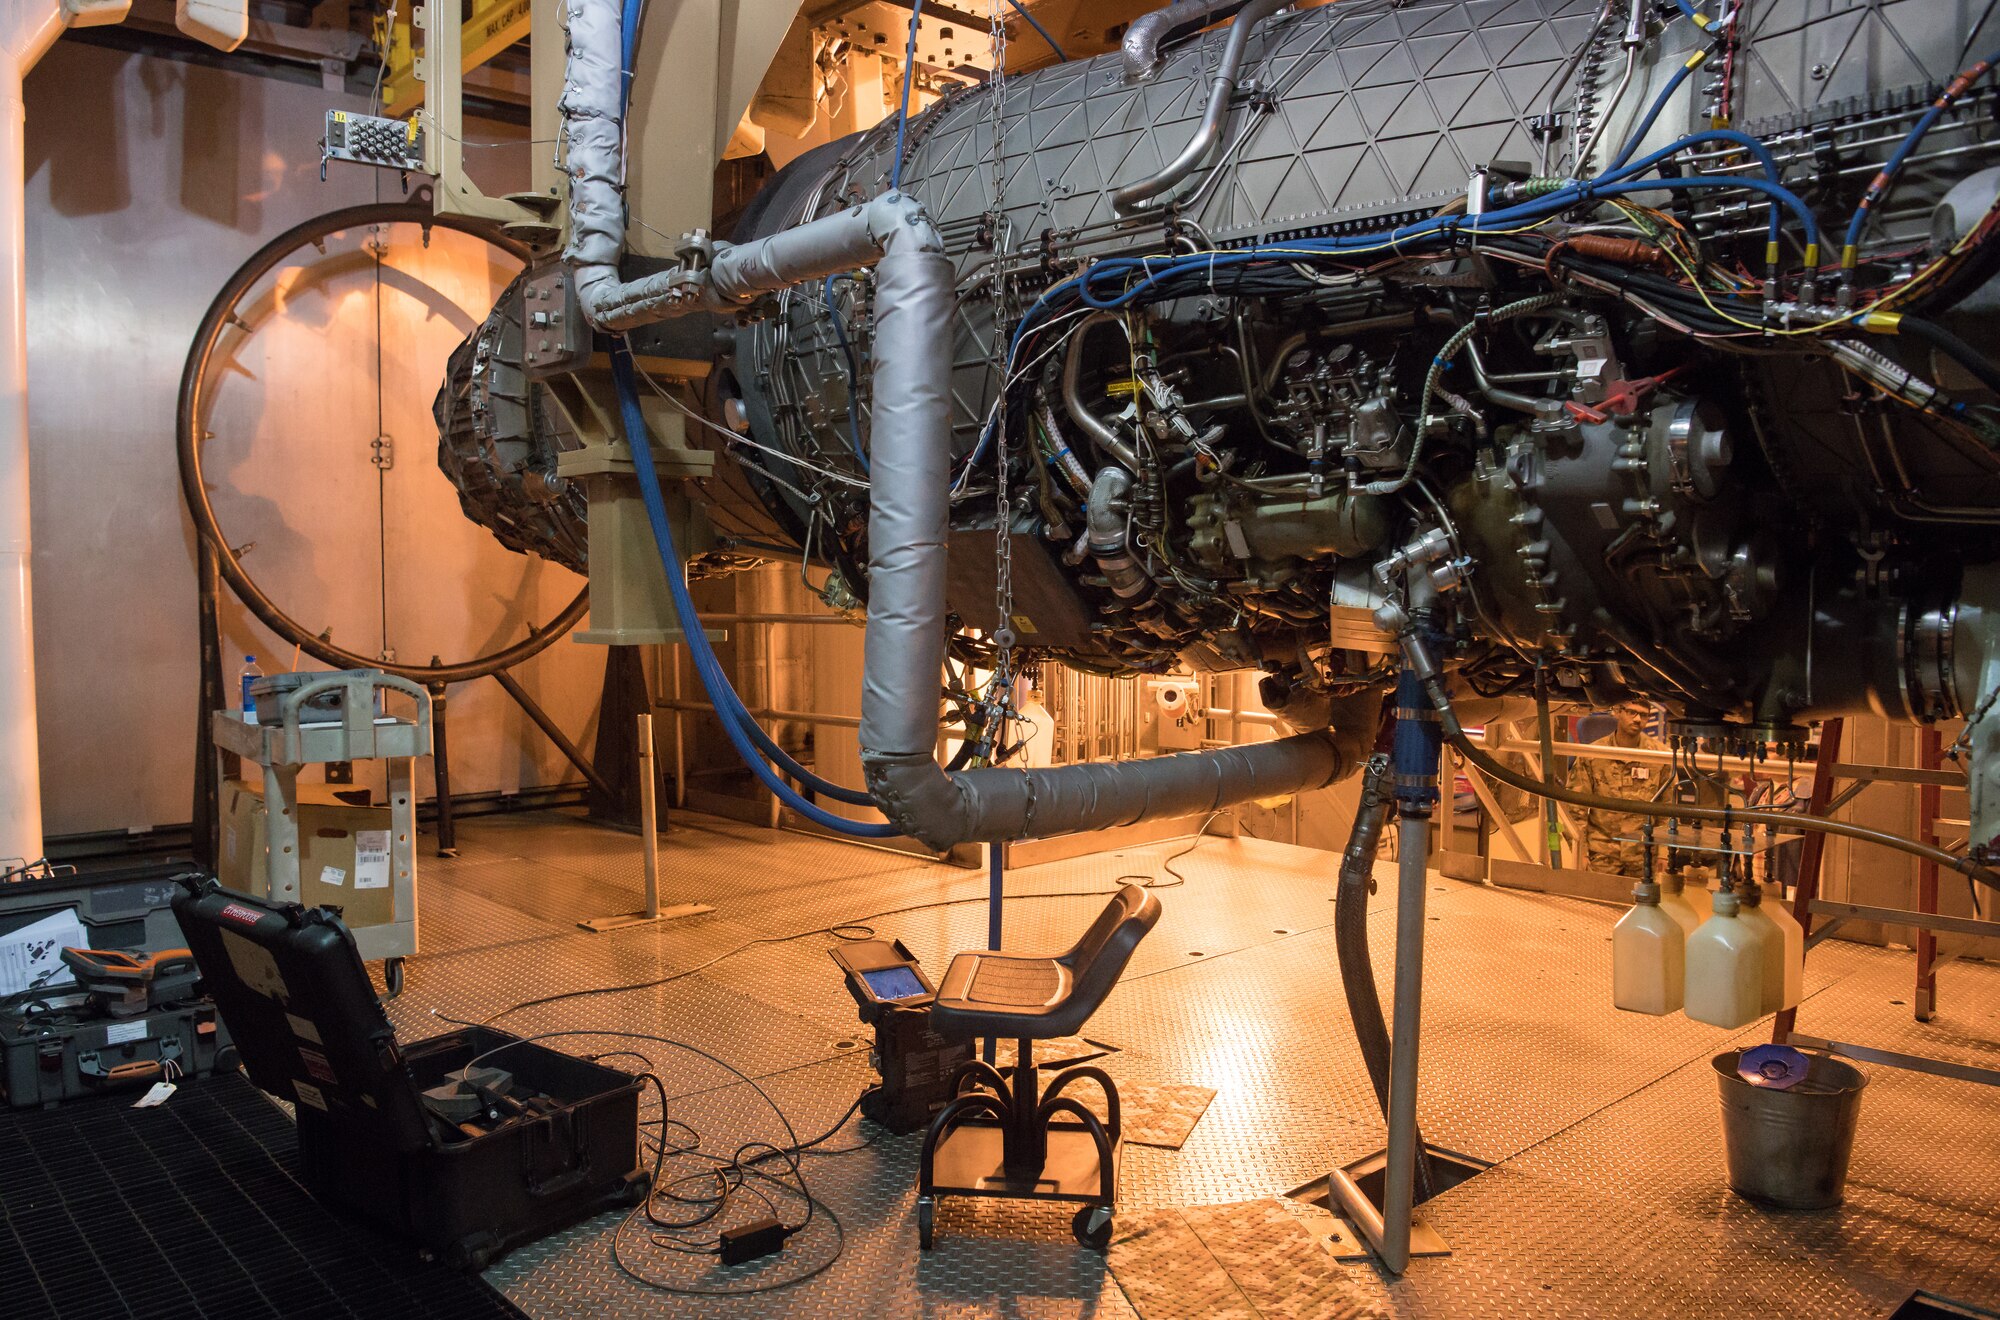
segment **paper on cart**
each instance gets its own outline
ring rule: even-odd
[[[74,978],[60,959],[63,947],[88,947],[84,928],[72,909],[49,915],[16,930],[0,935],[0,996],[39,988],[73,984]]]

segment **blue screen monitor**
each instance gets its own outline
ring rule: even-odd
[[[861,972],[860,976],[871,993],[880,1000],[892,1001],[929,993],[913,969],[907,966],[896,966]]]

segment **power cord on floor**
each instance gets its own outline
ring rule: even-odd
[[[596,1060],[630,1056],[647,1066],[637,1077],[651,1084],[658,1098],[659,1118],[641,1122],[641,1136],[654,1152],[650,1189],[612,1235],[613,1261],[624,1274],[649,1287],[678,1294],[720,1297],[754,1295],[789,1287],[823,1273],[844,1253],[845,1233],[836,1211],[811,1193],[800,1159],[807,1154],[842,1155],[866,1148],[874,1139],[836,1150],[817,1150],[848,1125],[874,1087],[866,1088],[824,1133],[802,1142],[788,1115],[756,1080],[705,1049],[656,1034],[609,1029],[578,1029],[542,1033],[507,1042],[468,1060],[467,1068],[524,1043],[566,1038],[591,1037],[648,1041],[690,1053],[719,1067],[752,1090],[777,1117],[789,1141],[784,1146],[761,1140],[742,1143],[727,1157],[703,1151],[701,1133],[684,1121],[670,1117],[667,1091],[651,1057],[638,1050],[613,1050],[586,1057]],[[764,1248],[740,1261],[745,1266],[766,1260],[823,1215],[833,1230],[833,1248],[825,1259],[787,1277],[731,1287],[711,1287],[666,1280],[643,1271],[626,1257],[627,1239],[642,1217],[654,1231],[648,1234],[653,1247],[677,1254],[727,1260],[730,1238],[758,1237]],[[768,1213],[760,1224],[729,1226],[726,1221],[733,1199],[744,1193],[756,1199]],[[795,1226],[783,1223],[778,1203],[758,1182],[804,1204],[804,1216]],[[669,1159],[698,1159],[715,1167],[666,1179]],[[708,1224],[717,1224],[718,1236],[714,1246],[682,1235]],[[463,1026],[476,1025],[433,1010],[439,1020]],[[668,1138],[678,1128],[688,1139],[677,1144]],[[759,1167],[776,1160],[784,1166],[775,1172]],[[669,1206],[687,1207],[692,1213],[672,1215]],[[710,1192],[701,1192],[702,1183],[713,1184]],[[643,1130],[658,1125],[658,1135]]]
[[[960,898],[934,901],[870,913],[854,919],[779,936],[754,938],[694,966],[641,982],[557,992],[516,1002],[474,1025],[489,1026],[520,1011],[569,1000],[652,989],[692,976],[758,946],[788,943],[822,934],[850,942],[878,938],[875,929],[865,923],[886,917],[990,901],[988,895],[980,894]],[[1141,886],[1150,890],[1182,886],[1187,878],[1172,865],[1206,841],[1206,829],[1221,812],[1210,812],[1190,843],[1166,860],[1162,869],[1176,878],[1170,883],[1148,878]],[[1007,895],[1002,902],[1087,897],[1109,897],[1115,890],[1090,889]],[[1120,876],[1121,880],[1140,880],[1140,876]]]

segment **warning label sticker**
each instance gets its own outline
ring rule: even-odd
[[[338,1084],[338,1078],[326,1056],[318,1050],[300,1045],[298,1052],[302,1063],[309,1075],[318,1081],[330,1084]]]

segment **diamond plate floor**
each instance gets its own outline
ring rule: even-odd
[[[1617,1013],[1609,1004],[1611,908],[1437,880],[1430,897],[1421,1118],[1429,1139],[1497,1166],[1433,1201],[1428,1214],[1455,1250],[1392,1282],[1368,1266],[1343,1267],[1365,1298],[1394,1315],[1889,1315],[1917,1287],[1972,1305],[2000,1309],[2000,1107],[1983,1087],[1873,1067],[1845,1207],[1822,1215],[1756,1212],[1724,1188],[1713,1053],[1769,1035]],[[984,876],[865,847],[683,815],[660,848],[665,899],[713,903],[710,915],[596,936],[576,929],[577,919],[637,908],[641,875],[635,838],[552,813],[462,822],[460,858],[423,861],[423,947],[390,1014],[409,1038],[440,1030],[437,1016],[481,1020],[522,999],[568,990],[660,980],[654,987],[528,1008],[500,1022],[518,1033],[567,1032],[553,1043],[583,1053],[636,1049],[664,1078],[672,1117],[693,1124],[711,1152],[784,1136],[765,1100],[724,1068],[685,1049],[615,1033],[668,1036],[754,1076],[803,1135],[817,1135],[846,1109],[870,1077],[861,1030],[828,955],[835,923],[862,922],[935,966],[985,939],[983,902]],[[1210,839],[1173,863],[1187,883],[1162,892],[1165,914],[1087,1034],[1119,1048],[1102,1064],[1123,1082],[1212,1086],[1218,1095],[1182,1150],[1126,1147],[1120,1201],[1129,1212],[1254,1200],[1287,1190],[1380,1147],[1384,1135],[1338,989],[1331,932],[1333,856],[1264,841]],[[807,1160],[813,1191],[838,1215],[842,1254],[820,1275],[784,1290],[728,1300],[656,1292],[623,1273],[610,1254],[620,1215],[581,1225],[505,1258],[487,1276],[532,1316],[1134,1316],[1102,1260],[1072,1245],[1064,1212],[992,1202],[944,1202],[935,1253],[917,1253],[913,1203],[916,1139],[882,1136],[865,1150]],[[1810,957],[1801,1031],[1995,1067],[2000,1057],[2000,967],[1954,962],[1941,973],[1939,1018],[1926,1026],[1909,1020],[1910,954],[1833,942]],[[1172,843],[1021,869],[1009,875],[1008,945],[1065,947],[1123,877],[1171,884]],[[734,1286],[697,1260],[658,1250],[628,1230],[626,1261],[673,1283]],[[1393,932],[1393,884],[1371,906],[1371,939],[1385,992]],[[802,1268],[834,1253],[830,1221],[799,1237],[780,1259]],[[853,1145],[854,1126],[827,1145]]]

